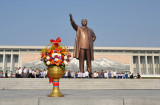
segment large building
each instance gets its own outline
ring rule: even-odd
[[[139,47],[94,47],[94,56],[95,60],[92,63],[93,70],[102,70],[100,69],[107,70],[112,70],[129,71],[136,74],[137,73],[139,73],[143,75],[160,75],[160,61],[159,63],[160,57],[160,48]],[[16,67],[22,67],[28,64],[33,64],[34,62],[34,65],[31,65],[31,67],[35,65],[36,65],[35,61],[39,61],[40,57],[40,53],[41,49],[45,48],[45,46],[0,46],[0,70],[3,70],[4,73],[6,70],[15,72]],[[79,65],[76,63],[74,63],[78,61],[71,61],[72,65],[71,69],[78,69],[73,67],[75,67]],[[68,46],[68,48],[71,54],[71,56],[74,50],[75,49],[71,46]]]

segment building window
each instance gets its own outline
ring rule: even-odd
[[[138,64],[138,56],[133,56],[133,64]]]
[[[154,53],[159,53],[159,51],[154,51]]]
[[[152,56],[147,56],[147,62],[148,64],[152,64]]]
[[[124,52],[131,52],[131,50],[127,50]]]
[[[95,52],[103,52],[100,50],[95,50]]]
[[[154,62],[155,64],[159,64],[159,56],[154,56]]]
[[[116,50],[110,50],[110,52],[116,52]]]
[[[35,51],[35,49],[29,49],[29,51]]]
[[[103,50],[103,52],[109,52],[109,50]]]
[[[138,51],[133,51],[133,53],[138,53]]]
[[[147,51],[147,53],[152,53],[152,51]]]
[[[19,50],[13,50],[13,52],[19,52]]]
[[[7,63],[10,63],[11,61],[11,55],[7,55],[6,57],[7,59]]]
[[[26,49],[22,49],[19,51],[28,51]]]
[[[42,49],[37,49],[37,51],[42,51]]]
[[[7,52],[11,52],[11,50],[4,50]]]
[[[0,63],[4,62],[3,61],[3,55],[0,55]]]
[[[117,50],[117,52],[123,52],[123,50]]]
[[[141,64],[145,64],[145,56],[140,56],[140,62]]]
[[[138,51],[141,53],[145,53],[145,51]]]
[[[18,55],[14,55],[14,63],[18,63]]]

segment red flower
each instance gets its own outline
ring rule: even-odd
[[[41,57],[42,58],[45,54],[42,52]]]

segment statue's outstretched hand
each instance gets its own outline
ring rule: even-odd
[[[69,14],[70,18],[70,22],[71,21],[73,20],[72,15],[73,14]]]

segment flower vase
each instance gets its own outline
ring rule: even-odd
[[[64,76],[64,72],[61,67],[57,66],[52,66],[48,67],[48,73],[51,78],[53,78],[53,88],[52,92],[47,96],[50,97],[64,97],[64,95],[60,92],[59,87],[59,79],[62,78],[63,74]]]

